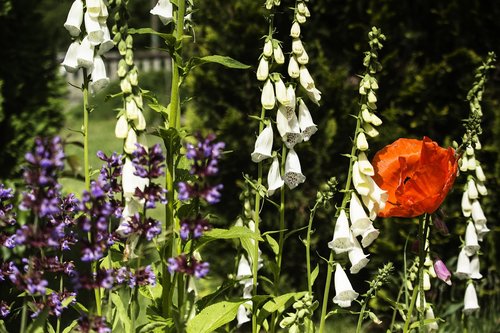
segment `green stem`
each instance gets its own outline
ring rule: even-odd
[[[366,306],[368,302],[368,298],[367,296],[367,300],[363,302],[363,304],[361,310],[359,314],[358,319],[356,330],[356,333],[357,333],[361,332],[361,328],[365,311],[366,311]]]
[[[311,257],[310,248],[312,228],[312,224],[314,219],[315,213],[319,203],[317,200],[313,208],[311,209],[309,219],[305,245],[306,249],[306,262],[307,274],[308,288],[309,294],[313,295],[312,294],[312,278],[311,273],[312,275],[311,266]]]
[[[393,331],[396,318],[397,311],[397,307],[395,305],[393,312],[391,322],[389,327],[389,331],[391,332]],[[401,286],[399,290],[397,298],[395,303],[398,304],[400,300],[404,290],[404,285],[401,285]]]
[[[418,293],[418,286],[414,286],[413,292],[412,295],[410,302],[410,304],[406,318],[405,325],[404,323],[403,333],[407,333],[409,328],[410,322],[411,324],[411,319],[415,304]]]
[[[258,240],[255,240],[254,245],[253,259],[252,266],[253,286],[253,290],[252,294],[257,296],[258,273],[258,269],[259,247]],[[255,196],[254,215],[254,219],[255,233],[260,234],[259,227],[260,218],[259,214],[260,212],[261,196],[257,190]],[[253,302],[252,309],[252,332],[257,333],[259,330],[259,326],[257,323],[257,307],[255,302]],[[259,162],[258,165],[257,188],[261,187],[262,181],[262,175],[263,173],[262,162]],[[263,120],[259,124],[259,134],[263,131],[264,127]],[[261,120],[265,119],[265,110],[263,107],[261,110]]]
[[[427,231],[429,219],[430,214],[425,214],[419,225],[419,265],[418,269],[419,288],[420,292],[419,294],[420,298],[419,311],[419,332],[423,332],[425,327],[424,318],[425,308],[424,299],[425,301],[424,280],[423,276],[424,274],[424,267],[425,261],[427,254],[426,242],[427,238]]]
[[[24,332],[26,331],[27,319],[27,304],[26,297],[23,301],[23,305],[22,310],[20,332]]]

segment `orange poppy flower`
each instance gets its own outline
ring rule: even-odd
[[[433,213],[441,204],[454,183],[457,174],[458,160],[453,148],[442,148],[428,137],[424,137],[423,140],[401,138],[377,152],[373,160],[375,174],[373,178],[379,187],[388,192],[389,196],[385,208],[377,214],[381,217],[412,217],[421,215],[425,213]]]

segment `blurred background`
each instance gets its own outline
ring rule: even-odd
[[[381,135],[370,141],[369,158],[382,147],[401,137],[422,138],[425,134],[445,147],[460,141],[464,131],[462,122],[470,112],[466,96],[474,80],[474,71],[490,50],[500,54],[500,2],[474,0],[424,1],[399,1],[321,0],[308,3],[312,18],[302,28],[302,38],[310,58],[308,67],[323,95],[320,107],[309,107],[319,130],[311,139],[297,147],[307,181],[292,192],[287,192],[287,229],[292,230],[305,226],[319,186],[334,175],[343,187],[349,161],[340,154],[349,153],[356,120],[351,116],[358,112],[358,75],[362,73],[363,52],[367,49],[367,34],[373,25],[381,28],[387,39],[380,54],[383,69],[379,76],[378,110],[384,123],[380,128]],[[67,83],[78,83],[78,77],[65,75],[59,66],[71,41],[63,25],[72,0],[0,0],[0,148],[0,177],[2,181],[19,177],[24,154],[31,146],[34,136],[60,134],[67,140],[69,160],[66,184],[67,191],[79,191],[84,186],[76,179],[81,170],[80,135],[82,108],[79,90]],[[242,211],[242,205],[238,198],[242,190],[243,174],[256,175],[256,167],[249,159],[259,125],[248,116],[260,114],[260,88],[254,74],[268,28],[262,1],[250,0],[215,1],[196,1],[192,21],[195,33],[194,43],[186,44],[186,55],[227,55],[253,67],[248,71],[235,71],[212,65],[197,68],[187,79],[183,88],[185,124],[195,131],[216,132],[229,151],[223,163],[224,201],[215,208],[217,227],[230,227]],[[489,77],[483,102],[483,132],[480,138],[484,149],[476,154],[486,174],[489,195],[481,202],[491,231],[482,243],[482,280],[478,283],[482,311],[469,319],[479,332],[497,332],[500,283],[497,268],[498,263],[500,187],[500,72],[497,68]],[[416,232],[416,220],[380,219],[375,222],[381,233],[379,239],[370,247],[371,261],[368,267],[352,278],[355,289],[361,293],[367,289],[366,283],[385,262],[393,260],[397,271],[401,271],[405,241],[413,243]],[[162,45],[148,36],[135,35],[136,58],[139,62],[141,88],[151,90],[163,103],[169,103],[169,55],[161,50]],[[95,108],[91,115],[90,135],[92,152],[121,150],[122,142],[114,137],[113,130],[121,100],[105,98],[120,90],[115,79],[104,92],[92,97],[91,103]],[[442,207],[451,236],[432,235],[431,248],[453,271],[466,224],[460,210],[460,199],[465,178],[458,177],[455,187]],[[439,314],[448,321],[440,327],[446,332],[462,331],[460,317],[465,283],[455,279],[452,288],[436,281],[428,297],[440,309]],[[285,250],[282,292],[305,289],[304,247],[300,239],[306,237],[303,230],[288,239]],[[320,264],[321,272],[316,285],[318,298],[322,293],[325,264],[319,257],[328,257],[327,242],[331,239],[334,207],[342,199],[338,194],[329,209],[320,209],[315,220],[313,242],[314,262]],[[237,251],[235,244],[217,244],[210,249],[214,284],[227,276]],[[130,26],[136,28],[151,26],[166,29],[148,13],[156,1],[129,0]],[[281,39],[284,52],[291,50],[290,30],[293,4],[284,1],[275,16],[276,38]],[[391,304],[382,299],[397,297],[397,272],[392,285],[386,287],[374,305],[383,323],[390,323]],[[269,204],[262,210],[263,228],[268,231],[278,229],[278,217]],[[161,123],[160,114],[146,109],[148,124],[155,127]],[[111,53],[106,61],[112,70],[113,57]],[[272,254],[271,249],[263,248],[264,256]],[[96,158],[92,160],[93,168],[100,167]]]

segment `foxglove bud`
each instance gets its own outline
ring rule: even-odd
[[[277,101],[283,105],[289,105],[290,102],[288,98],[287,89],[284,83],[280,77],[279,79],[275,81],[275,87],[276,97]]]
[[[358,150],[363,151],[367,150],[369,147],[365,134],[362,132],[360,132],[357,137],[356,140],[356,146]]]
[[[300,39],[298,38],[294,38],[292,41],[292,52],[297,56],[303,53],[304,52],[304,48]]]
[[[124,146],[124,151],[129,154],[132,154],[136,149],[136,143],[138,142],[137,137],[137,135],[134,129],[132,128],[130,128],[127,135]]]
[[[257,79],[260,81],[264,81],[268,78],[269,74],[269,65],[268,61],[266,57],[261,57],[257,70]]]
[[[273,55],[273,44],[272,39],[267,39],[264,45],[263,52],[263,54],[264,56],[269,58],[270,57]]]
[[[298,63],[302,65],[306,65],[309,61],[309,57],[306,51],[304,49],[303,51],[297,58]]]
[[[470,178],[468,181],[467,186],[467,190],[470,201],[471,200],[477,199],[479,196],[475,182],[473,178]]]
[[[121,115],[118,119],[115,128],[115,136],[120,139],[124,139],[127,137],[129,129],[128,123],[127,119],[125,115]]]
[[[300,75],[299,62],[298,64],[297,60],[294,55],[291,55],[290,58],[288,66],[288,75],[292,78],[298,78]]]
[[[451,285],[451,274],[447,268],[445,264],[441,259],[438,259],[434,261],[434,266],[433,264],[435,274],[438,278],[446,283],[446,284]]]
[[[290,36],[293,38],[299,38],[300,36],[301,30],[300,25],[297,21],[293,22],[290,32]]]
[[[273,55],[274,59],[277,64],[284,64],[285,60],[285,58],[282,50],[279,44],[277,42],[273,50]]]
[[[486,180],[486,178],[482,168],[481,165],[478,164],[475,169],[475,173],[478,180],[482,182],[485,182]]]
[[[134,121],[134,123],[136,130],[142,131],[145,130],[146,126],[146,121],[143,113],[140,109],[138,112],[137,118]]]
[[[261,103],[264,108],[264,109],[271,110],[274,108],[276,102],[275,97],[273,85],[270,80],[269,78],[264,85],[263,88],[261,98]]]
[[[311,89],[315,87],[315,85],[314,81],[309,72],[305,66],[300,66],[299,70],[300,76],[300,83],[306,90]]]

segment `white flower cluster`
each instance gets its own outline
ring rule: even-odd
[[[460,171],[466,173],[468,179],[463,192],[461,203],[462,215],[468,219],[465,236],[465,243],[460,252],[458,257],[456,275],[460,279],[469,279],[465,294],[463,312],[470,313],[479,309],[478,299],[474,285],[473,280],[482,278],[480,271],[480,263],[478,253],[480,249],[479,242],[483,241],[484,236],[490,231],[486,224],[487,220],[480,204],[480,197],[488,194],[487,190],[484,184],[486,177],[479,162],[475,157],[475,150],[481,150],[481,144],[476,136],[474,139],[474,147],[471,145],[467,146],[465,153],[460,160]]]
[[[170,0],[159,0],[154,8],[150,10],[150,14],[155,15],[157,15],[163,24],[165,25],[172,21],[173,19],[173,6]],[[191,8],[188,8],[187,13],[188,13],[185,17],[185,19],[190,20],[191,18],[191,12],[192,12]]]
[[[102,55],[112,49],[115,45],[113,41],[110,37],[110,32],[107,26],[108,11],[106,3],[102,0],[86,0],[85,3],[81,0],[75,0],[72,5],[69,12],[64,26],[74,39],[68,49],[62,64],[67,72],[73,73],[82,68],[86,68],[91,74],[91,80],[90,87],[93,93],[100,91],[109,84],[109,78],[107,77],[106,70]],[[82,36],[82,22],[84,24],[85,32]]]
[[[279,41],[270,36],[266,38],[257,70],[257,79],[264,82],[261,97],[262,107],[267,110],[274,110],[277,106],[276,127],[283,142],[289,150],[286,156],[284,175],[281,176],[280,163],[277,157],[273,152],[273,129],[270,121],[257,138],[254,151],[251,155],[253,161],[257,163],[268,158],[273,158],[268,175],[268,195],[271,195],[285,184],[292,189],[305,181],[305,177],[302,172],[299,158],[295,150],[295,145],[303,141],[308,141],[313,134],[317,131],[317,127],[303,98],[296,96],[296,87],[299,83],[305,90],[309,98],[318,105],[321,98],[321,93],[316,87],[313,79],[305,66],[308,62],[309,58],[302,44],[300,37],[300,24],[305,23],[305,17],[311,16],[305,2],[300,0],[296,2],[294,11],[295,15],[290,34],[292,38],[292,49],[288,69],[288,73],[291,79],[294,79],[298,82],[285,84],[280,73],[270,73],[269,70],[272,64],[283,65],[285,61],[285,57]],[[266,1],[267,9],[279,5],[279,1]]]

